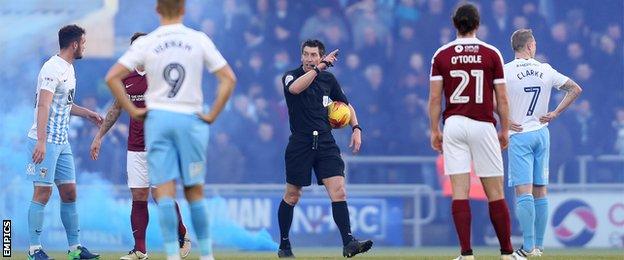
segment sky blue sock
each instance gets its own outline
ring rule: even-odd
[[[531,251],[535,246],[535,229],[534,225],[535,221],[535,206],[534,199],[532,194],[524,194],[517,196],[516,205],[516,214],[519,221],[523,236],[523,249],[527,251]]]
[[[43,216],[45,205],[35,201],[31,201],[28,212],[28,222],[29,238],[29,242],[30,246],[41,245],[40,237],[42,230],[43,220]]]
[[[177,215],[173,198],[169,197],[164,197],[159,199],[157,204],[159,212],[159,222],[161,230],[163,236],[163,240],[165,247],[165,251],[168,256],[178,256],[179,254],[178,229],[177,231],[178,223]]]
[[[535,225],[534,223],[535,231],[535,246],[541,249],[543,249],[544,236],[548,219],[548,201],[546,197],[538,198],[534,199],[535,209]]]
[[[209,218],[205,201],[204,199],[194,201],[189,203],[189,204],[193,226],[197,237],[200,250],[200,254],[203,256],[212,255],[212,245],[210,237],[209,228]]]
[[[64,203],[66,202],[61,202],[60,213],[62,222],[66,232],[68,244],[68,246],[73,246],[79,244],[79,227],[78,216],[76,208],[76,202]]]

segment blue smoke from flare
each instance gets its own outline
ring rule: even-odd
[[[128,188],[124,186],[115,186],[97,173],[81,172],[79,168],[77,174],[78,192],[77,204],[81,229],[80,235],[82,243],[95,251],[130,250],[133,244],[130,221],[131,200]],[[13,250],[26,249],[28,245],[27,213],[33,190],[32,184],[25,176],[26,164],[31,160],[26,148],[27,132],[32,123],[33,107],[20,106],[0,112],[3,133],[0,137],[0,179],[0,216],[4,219],[11,219],[13,232]],[[208,199],[212,239],[218,247],[238,248],[244,250],[276,250],[278,246],[267,231],[249,232],[235,222],[228,215],[227,205],[222,197]],[[45,218],[43,226],[42,243],[49,250],[66,250],[67,244],[65,233],[59,214],[60,200],[58,194],[55,190],[44,211]],[[162,251],[162,242],[156,206],[151,202],[149,206],[150,218],[147,233],[147,245],[149,251]],[[187,201],[179,200],[184,220],[192,237],[194,237]]]

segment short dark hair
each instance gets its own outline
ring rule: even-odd
[[[325,48],[324,44],[320,41],[316,39],[309,39],[302,43],[301,51],[303,54],[303,49],[306,47],[310,47],[315,48],[313,47],[318,47],[320,56],[324,56],[325,52]]]
[[[146,33],[140,32],[135,32],[131,38],[131,44],[137,39],[140,37],[147,35]]]
[[[511,37],[511,41],[512,49],[516,52],[523,51],[526,47],[527,43],[528,43],[533,40],[534,40],[534,37],[531,29],[519,29],[514,32]]]
[[[478,28],[480,23],[480,17],[479,13],[477,9],[474,5],[470,3],[466,3],[458,7],[455,12],[452,18],[455,27],[460,35],[464,35]]]
[[[182,14],[182,10],[184,9],[185,4],[185,0],[158,0],[157,3],[158,10],[161,15],[165,17],[176,17]]]
[[[58,35],[59,41],[59,45],[60,49],[64,49],[68,47],[69,45],[75,41],[79,41],[84,33],[85,35],[85,30],[77,25],[73,24],[74,25],[69,25],[65,26],[59,30]]]

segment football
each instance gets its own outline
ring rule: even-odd
[[[329,122],[332,128],[342,128],[349,124],[350,120],[350,109],[348,105],[342,102],[337,101],[333,101],[328,107],[328,114]]]

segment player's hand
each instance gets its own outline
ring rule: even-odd
[[[349,148],[353,148],[352,149],[353,154],[357,154],[359,152],[361,145],[361,130],[360,130],[356,128],[353,132],[352,134],[350,143]]]
[[[215,120],[216,119],[212,116],[208,114],[197,113],[197,114],[201,120],[202,120],[208,124],[212,124]]]
[[[522,132],[523,130],[522,125],[518,124],[514,122],[512,122],[510,127],[510,131],[511,130],[515,132]]]
[[[97,113],[92,111],[89,111],[89,112],[86,117],[86,118],[98,127],[100,127],[103,122],[104,119]]]
[[[438,130],[436,131],[431,131],[430,142],[431,140],[431,146],[434,150],[439,152],[442,153],[443,151],[442,147],[443,137],[442,133]]]
[[[504,150],[508,147],[509,141],[509,135],[507,131],[502,131],[498,133],[498,137],[501,149]]]
[[[558,118],[558,113],[554,112],[549,112],[543,116],[540,117],[539,122],[543,124],[548,123],[555,119],[557,116]]]
[[[92,143],[90,147],[90,153],[92,160],[96,160],[98,159],[101,145],[101,139],[97,137],[92,141]]]
[[[139,121],[143,121],[146,118],[147,114],[147,109],[145,108],[137,108],[129,113],[132,118]]]
[[[36,164],[37,164],[41,163],[44,159],[46,151],[46,144],[45,140],[38,140],[35,146],[32,157],[32,162]]]
[[[339,50],[340,49],[335,49],[335,50],[326,55],[322,60],[328,62],[328,63],[333,65],[338,59],[337,57]],[[326,70],[327,68],[327,66],[323,63],[319,63],[317,67],[320,70]]]

